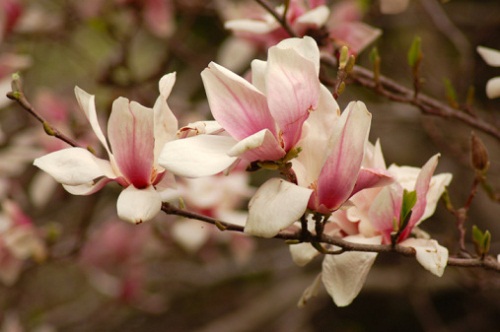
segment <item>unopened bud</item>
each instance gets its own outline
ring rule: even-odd
[[[489,165],[489,159],[488,152],[482,140],[473,133],[471,135],[471,161],[472,165],[477,171],[484,172],[488,171]]]
[[[349,54],[347,46],[342,46],[341,51],[340,49],[339,64],[339,69],[342,70],[345,68],[349,60]]]

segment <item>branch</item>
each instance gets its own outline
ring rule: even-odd
[[[258,4],[264,8],[268,13],[274,17],[288,34],[291,37],[297,37],[297,34],[296,34],[288,23],[286,19],[286,15],[280,15],[267,0],[255,0]]]
[[[381,95],[391,100],[416,106],[425,114],[437,116],[444,118],[452,118],[457,120],[490,135],[500,141],[500,129],[486,121],[480,118],[475,117],[469,114],[453,108],[448,105],[420,92],[415,98],[414,90],[405,87],[401,85],[393,80],[382,75],[379,75],[377,81],[372,71],[359,66],[355,66],[349,76],[355,83],[368,88]],[[327,65],[335,68],[337,65],[337,59],[331,55],[327,54],[321,54],[321,61]]]
[[[343,252],[351,251],[384,253],[393,252],[406,257],[416,257],[416,252],[413,248],[399,245],[377,245],[357,243],[346,241],[339,237],[322,234],[318,236],[310,233],[304,233],[298,227],[296,230],[290,229],[280,232],[273,238],[291,241],[298,243],[303,242],[312,242],[328,244],[340,247]],[[227,231],[244,232],[243,226],[233,224],[196,213],[180,209],[168,203],[162,203],[162,210],[167,214],[176,215],[204,222],[215,225],[222,231]],[[469,258],[449,257],[447,265],[451,266],[468,267],[480,267],[489,270],[500,272],[500,263],[491,256],[488,256],[483,259],[477,258]]]
[[[12,83],[12,91],[8,92],[6,95],[8,98],[16,102],[25,110],[31,115],[38,121],[42,124],[44,130],[49,136],[53,136],[63,141],[69,145],[73,147],[81,147],[78,143],[55,128],[41,115],[37,112],[25,96],[21,83],[19,75],[15,74],[14,73]]]

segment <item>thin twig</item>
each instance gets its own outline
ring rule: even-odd
[[[284,14],[282,17],[273,7],[268,1],[264,0],[254,0],[261,6],[278,21],[283,28],[288,34],[291,37],[297,37],[297,34],[296,34],[288,23]]]
[[[38,113],[27,99],[21,87],[20,78],[15,74],[12,83],[12,91],[7,93],[6,96],[10,99],[16,102],[25,110],[31,115],[38,121],[42,124],[44,130],[49,136],[53,136],[63,141],[73,147],[81,147],[78,143],[55,128],[41,115]]]

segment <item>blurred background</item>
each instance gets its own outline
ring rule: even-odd
[[[1,224],[29,225],[16,240],[29,252],[12,252],[0,229],[0,331],[332,331],[495,331],[500,329],[500,274],[482,269],[448,267],[442,279],[429,274],[414,259],[380,253],[359,296],[349,307],[337,308],[324,289],[303,308],[296,307],[304,289],[312,283],[321,269],[320,257],[302,269],[293,263],[287,245],[280,240],[263,240],[220,231],[211,225],[162,214],[151,222],[133,226],[117,219],[115,206],[120,187],[111,184],[92,196],[73,196],[31,164],[34,158],[67,146],[44,133],[42,126],[15,104],[3,97],[9,90],[11,73],[20,72],[26,97],[51,124],[74,139],[103,153],[73,95],[75,85],[96,96],[97,111],[104,129],[113,100],[121,95],[151,108],[158,95],[158,81],[165,73],[177,72],[177,81],[168,102],[181,127],[199,119],[211,119],[199,73],[213,60],[226,65],[243,76],[253,58],[266,59],[265,47],[256,42],[237,43],[237,38],[224,28],[224,20],[262,16],[262,8],[252,1],[158,0],[0,0],[0,197],[2,204]],[[372,69],[368,53],[376,45],[381,58],[381,73],[411,89],[413,76],[405,58],[414,36],[422,37],[422,92],[446,103],[447,97],[445,79],[452,83],[458,104],[465,104],[469,87],[475,87],[474,114],[500,129],[500,99],[488,99],[484,91],[487,80],[500,75],[500,68],[488,66],[475,50],[480,45],[500,50],[500,3],[496,0],[411,0],[395,14],[382,13],[380,1],[326,1],[332,13],[344,13],[351,20],[365,23],[382,31],[382,35],[357,55],[357,64]],[[421,166],[436,152],[442,153],[437,173],[450,172],[455,176],[449,188],[451,201],[457,209],[467,201],[475,174],[470,165],[470,127],[455,120],[426,116],[413,106],[387,100],[369,89],[351,84],[338,100],[342,109],[351,100],[363,100],[373,115],[370,141],[380,139],[387,164]],[[245,208],[257,185],[271,174],[236,171],[225,179],[179,180],[179,189],[188,209],[230,222],[245,219]],[[466,229],[467,249],[474,251],[469,232],[473,224],[492,233],[491,254],[500,254],[500,205],[480,189],[470,208]],[[458,253],[456,219],[440,202],[435,214],[421,226],[454,254]],[[474,129],[487,146],[491,165],[487,178],[492,187],[500,191],[500,141]]]

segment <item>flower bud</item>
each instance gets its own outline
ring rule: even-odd
[[[481,172],[486,172],[489,167],[489,159],[487,150],[482,140],[473,133],[471,135],[471,162],[474,169]]]

